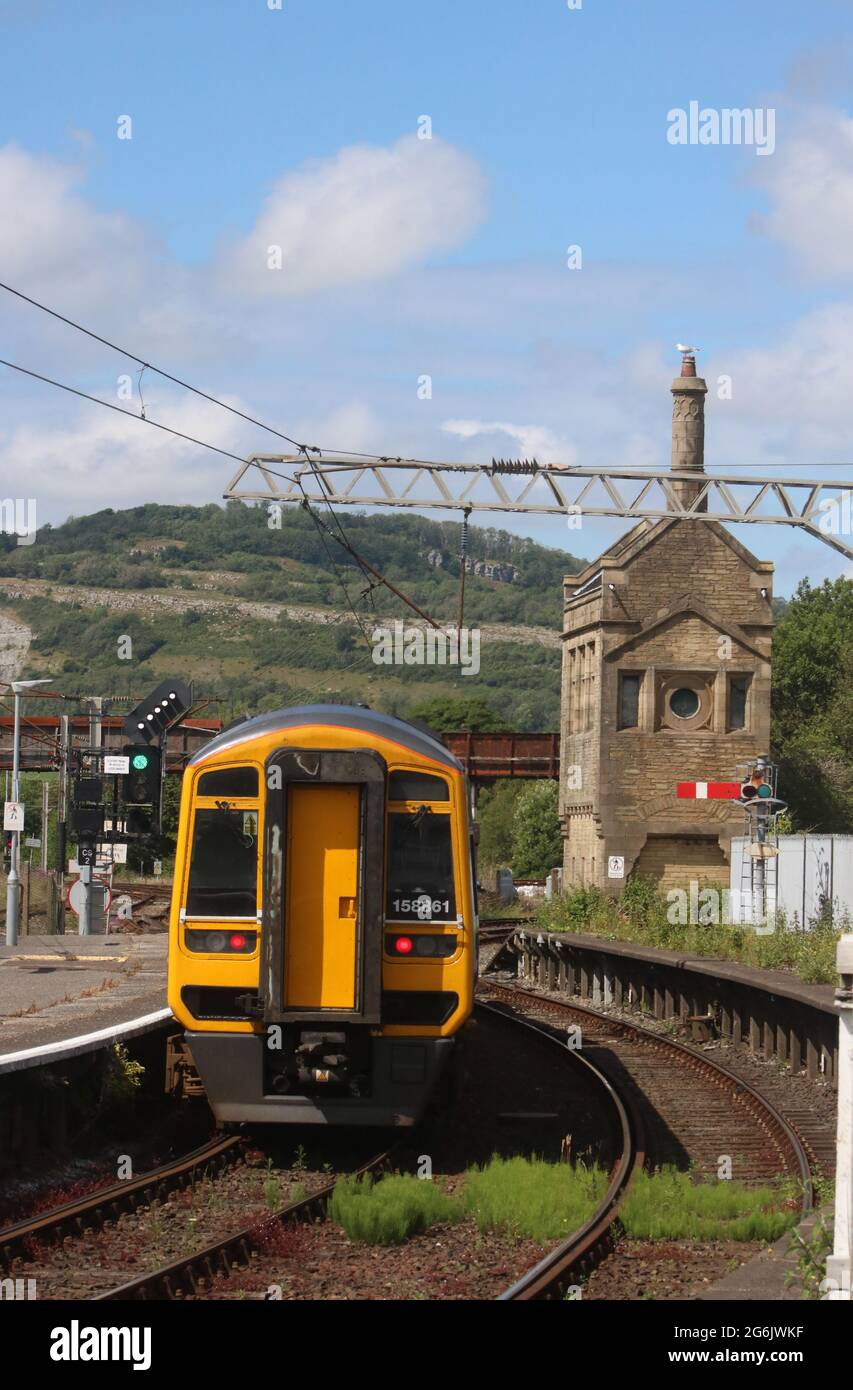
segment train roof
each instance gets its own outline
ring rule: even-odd
[[[187,766],[197,765],[210,755],[275,732],[309,724],[319,724],[354,729],[392,742],[458,771],[463,770],[460,762],[436,736],[427,730],[400,719],[365,707],[329,704],[295,706],[261,714],[231,726],[206,744],[190,758]]]

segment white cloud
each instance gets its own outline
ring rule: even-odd
[[[408,134],[386,149],[363,145],[345,148],[329,159],[314,161],[282,177],[271,192],[250,234],[224,257],[225,276],[245,293],[267,296],[299,294],[385,278],[465,240],[484,214],[485,182],[474,160],[440,139],[422,140]],[[281,248],[281,269],[269,268],[270,248]]]
[[[518,443],[520,457],[537,458],[539,462],[575,463],[577,451],[546,427],[539,425],[518,425],[508,422],[486,422],[474,419],[446,420],[441,427],[444,431],[466,440],[487,436],[504,435]]]
[[[39,522],[62,520],[70,512],[80,515],[108,508],[121,509],[148,501],[205,503],[219,497],[238,463],[147,425],[89,405],[75,404],[69,417],[46,420],[36,410],[27,411],[27,422],[6,429],[0,448],[0,471],[6,491],[16,496],[35,497]],[[167,397],[155,392],[156,408],[148,412],[179,431],[217,445],[240,456],[240,432],[238,419],[192,396]],[[241,402],[230,397],[229,403],[240,406]]]
[[[774,156],[763,161],[754,178],[765,190],[771,202],[770,212],[753,217],[754,227],[785,246],[795,258],[799,268],[810,278],[825,280],[853,278],[853,120],[842,111],[813,108],[793,110],[780,134]]]
[[[148,258],[147,237],[142,228],[121,213],[98,211],[76,191],[84,176],[83,169],[42,156],[34,156],[12,144],[0,148],[0,262],[5,280],[31,293],[53,291],[69,309],[84,304],[91,308],[118,294],[125,298],[136,289]]]

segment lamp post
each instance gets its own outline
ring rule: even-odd
[[[7,882],[6,911],[6,945],[17,945],[20,902],[20,880],[18,871],[20,831],[14,829],[12,836],[10,869]],[[15,681],[10,683],[14,698],[13,767],[12,790],[12,800],[18,803],[20,795],[20,736],[21,696],[28,690],[39,685],[50,683],[50,677],[35,680]]]

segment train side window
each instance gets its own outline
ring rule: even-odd
[[[196,796],[225,797],[258,797],[258,773],[256,768],[244,766],[212,770],[201,775],[196,790]]]
[[[186,907],[186,917],[227,918],[255,918],[257,909],[257,812],[225,807],[196,809],[193,833]]]
[[[410,801],[445,802],[449,800],[449,792],[447,783],[439,777],[414,771],[397,771],[391,773],[389,778],[388,797],[389,801]]]
[[[456,903],[453,870],[450,815],[432,812],[427,806],[421,806],[416,812],[391,813],[388,818],[388,859],[386,917],[393,921],[448,921],[456,919]]]

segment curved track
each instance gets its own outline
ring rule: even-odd
[[[580,1024],[587,1045],[596,1047],[596,1064],[611,1080],[625,1103],[634,1091],[629,1071],[670,1071],[676,1068],[677,1089],[692,1110],[696,1104],[696,1083],[700,1081],[753,1128],[756,1136],[750,1153],[751,1181],[782,1171],[801,1186],[803,1214],[811,1210],[813,1199],[812,1174],[807,1150],[800,1137],[772,1103],[741,1078],[719,1064],[673,1040],[652,1033],[638,1025],[617,1020],[580,1005],[565,1003],[520,987],[501,984],[482,978],[479,987],[483,997],[538,1014],[563,1026]],[[501,1296],[505,1300],[559,1297],[607,1253],[627,1180],[619,1191],[608,1190],[609,1201],[584,1227]],[[634,1124],[642,1124],[642,1111],[633,1098]]]
[[[515,1301],[558,1295],[595,1266],[612,1245],[612,1229],[619,1205],[634,1172],[643,1165],[645,1156],[641,1119],[629,1103],[625,1103],[610,1080],[591,1060],[571,1051],[542,1028],[528,1020],[520,1019],[487,1002],[478,1000],[477,1008],[514,1030],[521,1030],[549,1048],[557,1048],[568,1065],[581,1068],[603,1096],[603,1106],[613,1137],[614,1160],[608,1190],[600,1205],[579,1231],[556,1248],[501,1297]],[[261,1225],[238,1231],[188,1256],[100,1295],[96,1301],[178,1298],[187,1295],[202,1297],[218,1275],[227,1277],[250,1264],[253,1251],[263,1246],[266,1231],[277,1225],[292,1225],[324,1219],[334,1187],[332,1182],[309,1197],[282,1208]],[[356,1171],[379,1178],[393,1168],[394,1149],[384,1151]]]
[[[588,1058],[567,1049],[563,1042],[531,1021],[510,1015],[483,1000],[477,1000],[478,1008],[516,1028],[524,1028],[552,1047],[558,1048],[563,1057],[584,1068],[603,1095],[610,1111],[618,1155],[612,1167],[610,1183],[601,1203],[584,1224],[500,1296],[504,1301],[525,1301],[546,1297],[560,1297],[582,1276],[590,1272],[611,1247],[613,1227],[620,1205],[635,1172],[643,1168],[645,1160],[645,1141],[641,1116],[631,1102],[622,1097],[604,1072]]]
[[[603,1111],[612,1133],[613,1163],[606,1197],[584,1225],[499,1296],[505,1302],[560,1297],[591,1272],[613,1246],[619,1207],[634,1174],[647,1162],[660,1161],[636,1078],[651,1079],[660,1088],[663,1077],[666,1102],[675,1105],[679,1092],[695,1111],[698,1089],[702,1090],[701,1118],[706,1127],[720,1124],[720,1114],[734,1115],[749,1151],[750,1181],[783,1172],[800,1182],[806,1212],[812,1203],[812,1181],[808,1155],[797,1133],[771,1103],[746,1082],[717,1063],[675,1041],[620,1019],[486,977],[480,980],[477,1007],[512,1028],[521,1029],[547,1047],[558,1048],[568,1064],[582,1069],[603,1097]],[[200,1172],[239,1156],[242,1140],[230,1135],[213,1139],[188,1155],[133,1180],[111,1186],[0,1231],[0,1255],[6,1262],[28,1242],[81,1233],[195,1178]],[[308,1197],[284,1207],[256,1226],[239,1230],[190,1255],[99,1295],[96,1301],[203,1297],[216,1277],[247,1266],[273,1228],[324,1219],[334,1187],[331,1182]],[[391,1170],[397,1145],[380,1153],[355,1171],[378,1177]],[[581,1025],[584,1053],[566,1048],[565,1038],[552,1032],[554,1026]],[[544,1023],[506,1011],[507,1007],[539,1016]]]

